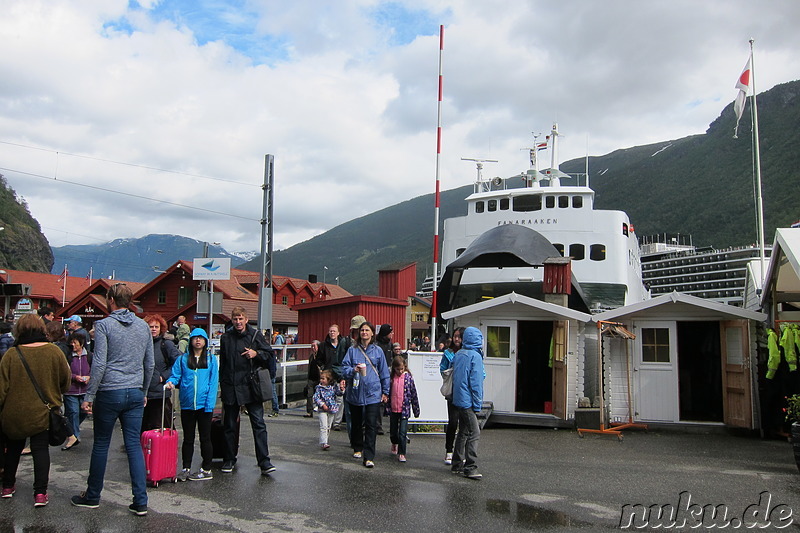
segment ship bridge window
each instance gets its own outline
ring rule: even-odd
[[[553,196],[549,195],[545,197],[545,204],[546,208],[554,208],[555,206],[555,197]]]
[[[489,212],[493,212],[497,210],[497,200],[489,200],[487,203],[488,210]]]
[[[479,201],[475,203],[475,212],[478,213],[483,213],[484,211],[484,203],[483,201]]]
[[[585,257],[585,246],[582,244],[571,244],[569,247],[569,256],[574,260],[583,260]]]
[[[508,198],[501,198],[499,203],[500,207],[500,210],[508,210],[510,205],[510,203]]]
[[[629,234],[628,224],[627,223],[623,223],[622,226],[622,233],[624,236],[628,236]]]
[[[592,261],[602,261],[606,259],[606,246],[602,244],[592,244],[590,247],[590,256],[589,256]]]
[[[460,248],[456,250],[456,257],[458,257],[462,254],[463,254],[466,249],[467,248]]]
[[[520,196],[513,197],[513,211],[523,212],[536,211],[541,210],[541,195],[524,195]]]
[[[583,197],[581,196],[573,196],[572,199],[572,204],[573,208],[582,208],[583,206]]]
[[[567,196],[559,196],[558,199],[558,207],[561,208],[568,208],[569,206],[569,197]]]
[[[553,245],[562,257],[564,256],[564,246],[563,244],[555,243]]]

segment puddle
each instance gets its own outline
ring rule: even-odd
[[[592,527],[591,523],[578,520],[565,513],[536,506],[526,503],[503,500],[493,499],[486,502],[486,511],[496,516],[505,516],[519,526],[531,529],[537,529],[568,526],[577,527]]]

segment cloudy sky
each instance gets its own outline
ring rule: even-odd
[[[527,147],[556,120],[563,135],[559,159],[605,154],[616,149],[701,133],[737,95],[734,85],[749,55],[749,38],[754,38],[757,91],[800,78],[800,1],[684,0],[659,1],[409,0],[398,2],[363,0],[0,0],[0,172],[29,206],[53,246],[94,243],[154,233],[173,233],[220,243],[229,250],[258,250],[265,154],[275,155],[275,248],[288,247],[356,217],[434,190],[435,179],[439,25],[444,27],[441,187],[446,190],[473,182],[476,168],[461,157],[500,160],[486,166],[486,176],[510,176],[528,168]]]

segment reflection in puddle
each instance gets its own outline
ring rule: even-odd
[[[577,520],[565,513],[534,506],[526,503],[514,502],[507,500],[503,500],[492,499],[486,501],[486,508],[489,513],[497,515],[506,515],[518,525],[530,529],[564,526],[583,527],[590,527],[590,523]]]

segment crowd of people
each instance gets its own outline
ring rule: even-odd
[[[172,389],[177,389],[182,434],[177,481],[213,480],[212,458],[222,456],[221,473],[232,473],[236,467],[241,415],[247,415],[252,429],[256,461],[263,476],[276,472],[270,456],[264,404],[272,399],[253,387],[254,369],[268,369],[273,385],[277,371],[275,354],[269,341],[282,341],[250,325],[246,311],[238,306],[231,311],[231,327],[221,335],[218,357],[210,349],[207,331],[177,322],[171,331],[161,315],[149,315],[141,319],[129,310],[133,292],[123,283],[116,283],[107,290],[106,301],[110,314],[87,333],[76,315],[63,324],[53,321],[52,310],[22,316],[9,334],[0,336],[0,401],[2,498],[12,498],[16,491],[16,472],[27,441],[32,458],[34,506],[48,505],[49,451],[49,409],[63,406],[70,434],[60,449],[67,452],[81,443],[80,425],[91,414],[93,426],[93,442],[85,490],[70,499],[76,507],[97,508],[100,504],[111,438],[118,422],[121,428],[131,481],[132,502],[128,510],[139,516],[147,514],[147,480],[141,434],[173,422]],[[391,324],[374,325],[361,315],[351,318],[349,336],[343,336],[337,323],[330,326],[323,341],[311,341],[306,390],[306,417],[318,417],[320,450],[329,451],[331,431],[346,431],[353,456],[367,468],[375,468],[377,436],[384,434],[383,419],[387,419],[391,454],[401,463],[408,462],[408,419],[420,416],[420,401],[403,345],[394,341]],[[481,332],[476,328],[459,328],[440,345],[442,377],[452,381],[452,392],[446,396],[447,416],[444,463],[455,473],[478,480],[477,451],[480,429],[477,416],[482,407],[484,375]],[[195,442],[199,439],[201,462],[198,470],[192,471]],[[211,438],[215,415],[221,436],[219,446]],[[222,407],[220,415],[214,412],[219,397]],[[428,337],[420,340],[430,350]]]

